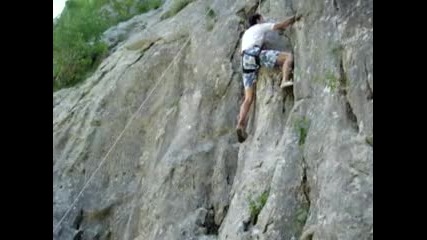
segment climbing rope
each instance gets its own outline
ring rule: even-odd
[[[146,102],[151,96],[161,81],[162,81],[165,74],[169,69],[175,61],[180,54],[181,52],[191,39],[190,35],[187,40],[173,59],[169,65],[163,73],[160,78],[157,82],[152,90],[141,104],[137,110],[131,117],[128,121],[124,128],[114,142],[98,166],[83,186],[81,190],[79,192],[77,196],[59,221],[55,226],[53,230],[54,234],[56,231],[69,213],[70,213],[72,209],[97,172],[98,172],[101,167],[105,162],[107,158],[122,137],[124,133],[130,125],[142,108]],[[204,16],[205,17],[206,17],[210,11],[209,7]]]

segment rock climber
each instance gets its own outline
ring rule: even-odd
[[[288,52],[283,52],[275,50],[262,50],[265,34],[269,31],[279,31],[284,30],[300,18],[300,16],[294,16],[287,19],[282,22],[274,23],[269,23],[265,22],[263,17],[259,14],[255,14],[249,17],[249,28],[244,32],[241,44],[242,66],[242,74],[245,93],[245,98],[240,108],[240,112],[236,130],[239,143],[243,142],[247,138],[247,134],[245,131],[246,121],[246,117],[254,98],[254,87],[257,77],[258,70],[261,66],[269,68],[277,67],[281,67],[283,73],[280,87],[283,88],[290,86],[294,83],[288,79],[290,74],[293,62],[293,55]]]

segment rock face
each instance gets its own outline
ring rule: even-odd
[[[333,239],[346,240],[373,239],[373,1],[327,0],[275,0],[261,1],[261,13],[271,20],[281,20],[296,13],[302,14],[302,19],[285,32],[269,34],[266,47],[294,52],[294,87],[283,90],[279,89],[280,70],[261,69],[256,89],[257,97],[249,115],[248,138],[242,145],[238,143],[234,129],[243,94],[240,67],[240,37],[244,30],[246,17],[258,9],[258,0],[193,1],[173,17],[162,20],[160,16],[171,6],[170,2],[160,9],[137,17],[138,24],[123,24],[127,32],[120,38],[111,40],[116,47],[95,73],[79,86],[53,93],[53,217],[54,239],[118,239],[122,240],[193,239],[226,239],[230,240],[253,239]]]

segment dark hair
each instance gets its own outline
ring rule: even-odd
[[[253,26],[253,25],[257,24],[258,20],[260,20],[261,16],[261,15],[257,13],[252,15],[251,15],[248,20],[249,22],[249,26]]]

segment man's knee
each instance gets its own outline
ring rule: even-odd
[[[244,101],[249,104],[252,103],[253,99],[253,95],[247,95],[246,97],[245,95],[245,100]]]
[[[280,52],[278,56],[276,61],[277,63],[277,65],[281,66],[287,62],[292,62],[293,60],[293,55],[291,53],[285,52]]]
[[[292,62],[293,60],[293,54],[288,52],[282,52],[283,57],[285,61],[283,62]]]
[[[289,62],[292,63],[293,61],[293,54],[291,53],[286,53],[289,55],[287,57]]]
[[[244,100],[245,102],[250,104],[251,102],[252,104],[254,94],[253,93],[253,88],[248,88],[250,89],[246,89],[245,98]]]

